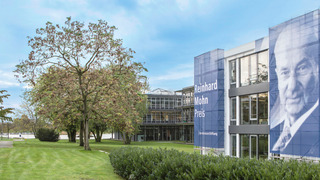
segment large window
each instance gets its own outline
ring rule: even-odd
[[[259,84],[261,82],[267,82],[268,80],[268,70],[269,56],[268,51],[265,51],[258,53],[258,80]]]
[[[268,51],[264,51],[259,53],[258,53],[247,56],[240,58],[240,70],[241,68],[240,75],[240,84],[241,86],[245,86],[259,83],[263,82],[267,82],[268,78]]]
[[[261,159],[266,159],[268,156],[268,135],[253,135],[241,134],[240,137],[240,157],[247,157]]]
[[[258,94],[254,94],[250,95],[240,96],[240,115],[241,113],[240,119],[240,123],[241,125],[246,124],[267,124],[268,122],[268,94],[266,93],[262,93]]]
[[[231,156],[232,156],[236,157],[237,143],[236,136],[237,135],[233,134],[231,136]]]
[[[235,98],[231,98],[230,107],[230,125],[236,125],[236,98],[234,97]]]
[[[249,145],[249,137],[251,136],[247,135],[240,135],[240,157],[245,158],[243,157],[248,157],[249,155],[250,146]]]
[[[249,96],[241,96],[240,99],[240,114],[241,112],[240,120],[240,124],[250,124],[249,120],[250,114],[250,109]]]
[[[232,62],[231,60],[229,64],[230,68],[229,66],[230,72],[229,70],[230,82],[230,88],[235,88],[236,86],[236,60],[232,60]]]
[[[268,93],[260,93],[258,99],[259,97],[258,104],[258,112],[259,124],[268,124]]]

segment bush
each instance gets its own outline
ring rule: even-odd
[[[299,162],[295,160],[288,161],[278,160],[262,160],[242,158],[236,158],[224,156],[218,156],[202,155],[194,153],[192,154],[175,150],[145,148],[147,149],[140,148],[124,147],[110,153],[110,160],[115,172],[116,173],[126,179],[320,179],[320,166],[319,164],[304,162]]]
[[[59,141],[59,133],[58,133],[53,129],[43,128],[39,128],[41,129],[38,129],[36,133],[36,137],[41,141],[46,141],[55,142]]]

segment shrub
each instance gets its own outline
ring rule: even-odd
[[[41,141],[46,141],[55,142],[59,141],[59,133],[58,133],[53,129],[43,128],[39,128],[41,129],[38,129],[36,133],[36,137]]]
[[[307,162],[299,162],[295,160],[288,161],[278,160],[262,160],[243,158],[236,158],[224,156],[215,156],[186,153],[175,150],[144,148],[123,147],[109,154],[110,160],[115,172],[116,173],[126,179],[320,179],[320,165],[315,163]]]

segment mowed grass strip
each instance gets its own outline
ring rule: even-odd
[[[61,141],[57,143],[43,142],[36,140],[27,140],[27,142],[14,142],[14,148],[0,148],[0,179],[122,179],[114,173],[107,154],[97,151],[84,151],[83,148],[74,143],[69,143],[65,141]]]
[[[130,145],[124,145],[122,141],[104,140],[100,143],[96,143],[91,139],[90,146],[93,151],[85,151],[76,143],[70,143],[65,140],[61,140],[58,142],[41,142],[35,139],[23,141],[14,141],[14,145],[13,148],[0,148],[0,179],[80,179],[122,179],[113,172],[113,167],[111,166],[108,154],[98,151],[101,150],[107,152],[115,151],[119,148],[124,146],[139,147],[164,148],[170,149],[173,148],[181,151],[190,152],[194,152],[193,145],[189,145],[175,142],[151,141],[145,142],[134,142]]]

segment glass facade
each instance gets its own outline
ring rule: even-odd
[[[148,108],[149,110],[144,118],[142,125],[140,128],[140,132],[138,135],[142,140],[170,141],[174,140],[179,141],[193,142],[194,138],[194,124],[193,126],[194,110],[193,106],[194,104],[194,91],[193,86],[190,86],[174,93],[163,89],[157,89],[157,94],[148,94]]]
[[[241,125],[250,124],[268,124],[268,93],[261,93],[259,94],[254,94],[250,95],[240,96],[240,115],[241,113],[240,123]]]
[[[236,60],[232,60],[231,62],[230,60],[230,66],[229,64],[230,68],[230,72],[229,70],[230,74],[229,72],[230,80],[230,86],[231,88],[235,88],[236,86],[237,75],[235,74],[237,73],[236,68]]]
[[[149,107],[147,108],[152,109],[175,109],[175,107],[181,107],[182,97],[178,97],[172,96],[174,97],[148,97]]]
[[[262,52],[261,52],[246,56],[240,58],[240,86],[246,86],[263,82],[267,82],[268,80],[268,59],[269,59],[268,55],[268,51],[264,51]],[[230,72],[234,71],[231,69],[234,67],[230,67]]]
[[[236,157],[237,153],[236,154],[237,150],[237,142],[236,135],[235,134],[231,134],[231,144],[230,142],[231,149],[230,147],[231,151],[230,155],[234,157]]]
[[[231,98],[230,107],[230,125],[236,125],[237,114],[236,107],[236,98],[234,97],[235,98]]]
[[[230,126],[237,127],[242,126],[246,131],[250,131],[250,126],[253,125],[263,126],[268,125],[268,88],[265,92],[261,93],[261,90],[255,91],[252,85],[255,85],[261,83],[268,82],[268,51],[264,50],[237,58],[229,61],[229,89],[236,89],[245,88],[251,93],[247,93],[243,90],[233,96],[229,97],[229,103],[230,111],[229,109]],[[247,134],[238,130],[237,134],[230,134],[230,156],[237,156],[238,149],[241,157],[264,159],[268,157],[268,134]],[[240,140],[238,148],[237,146],[237,135],[239,135]],[[237,77],[237,70],[239,73],[240,77]],[[235,65],[239,63],[238,67]]]
[[[268,158],[268,135],[256,135],[240,134],[240,157],[244,158],[247,157],[260,159],[264,159]]]

